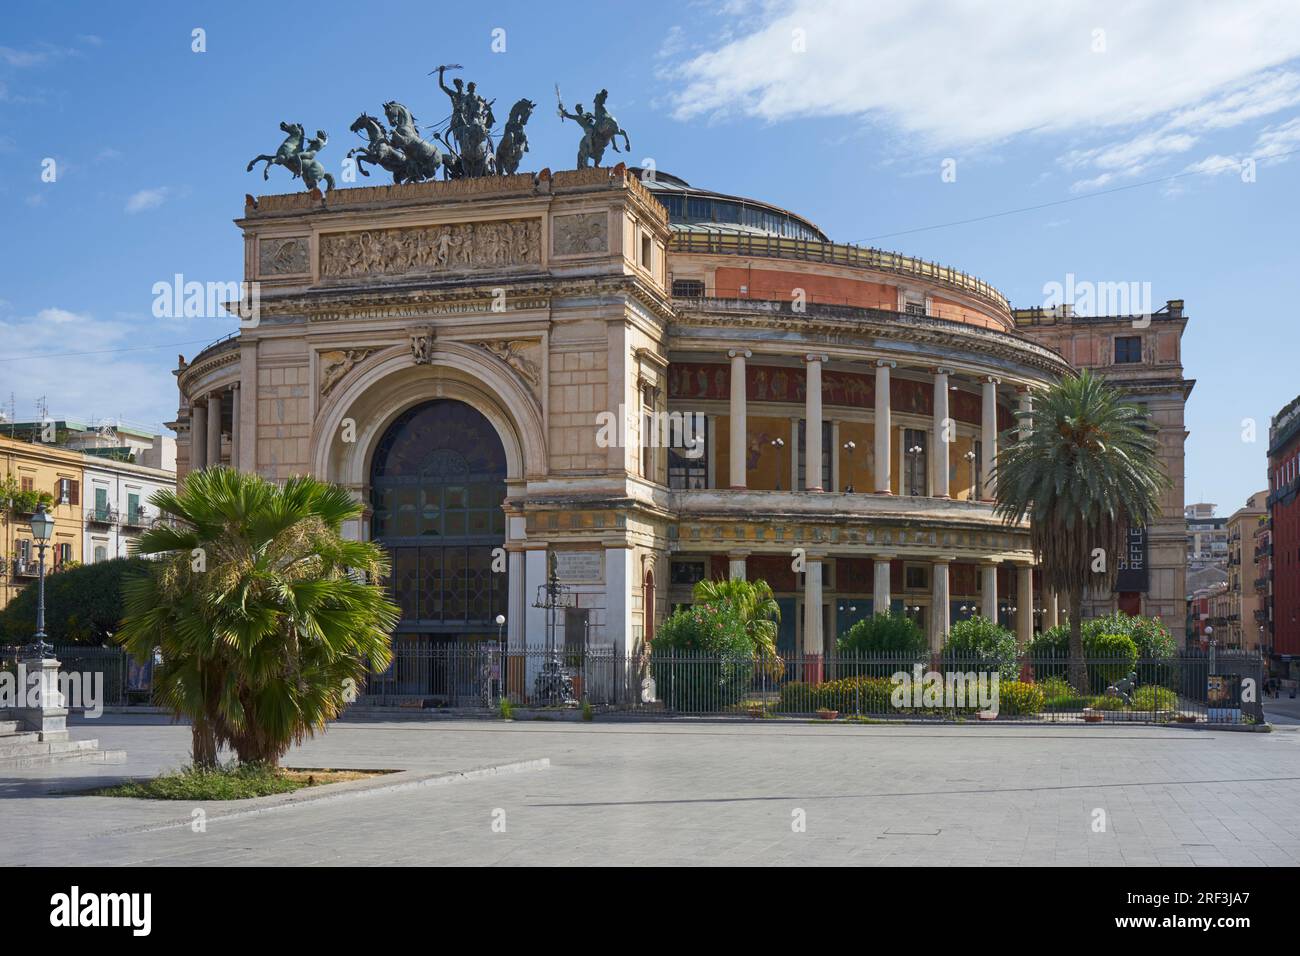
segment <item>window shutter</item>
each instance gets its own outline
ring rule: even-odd
[[[33,478],[29,476],[24,476],[21,480],[21,490],[25,492],[33,490]]]
[[[71,505],[79,505],[79,481],[75,480],[70,480],[69,485],[69,499]]]

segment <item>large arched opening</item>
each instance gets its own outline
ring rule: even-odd
[[[375,447],[370,466],[371,537],[384,545],[392,557],[391,593],[403,616],[394,633],[395,641],[430,646],[498,637],[497,615],[507,613],[508,577],[501,549],[505,542],[506,451],[496,430],[486,416],[467,403],[453,399],[435,399],[408,408],[388,425]]]

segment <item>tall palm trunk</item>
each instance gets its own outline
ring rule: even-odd
[[[217,757],[218,751],[215,735],[210,724],[206,718],[201,717],[193,720],[191,729],[192,737],[192,759],[195,766],[202,769],[208,769],[215,768],[218,763]]]
[[[1081,626],[1083,592],[1081,588],[1071,590],[1069,597],[1070,611],[1070,627],[1068,651],[1068,678],[1071,685],[1079,694],[1086,694],[1088,690],[1088,677],[1083,648]]]

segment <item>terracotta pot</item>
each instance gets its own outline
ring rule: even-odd
[[[835,710],[824,709],[817,712],[818,719],[829,720],[834,720],[838,718],[839,712]]]

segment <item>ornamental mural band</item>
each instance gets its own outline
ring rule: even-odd
[[[346,154],[362,177],[372,175],[367,165],[390,173],[394,184],[515,175],[529,146],[526,127],[538,104],[525,97],[513,102],[503,126],[497,127],[496,100],[480,95],[476,82],[454,77],[448,86],[448,72],[464,69],[458,64],[442,64],[428,74],[437,76],[437,89],[448,98],[451,114],[423,128],[410,108],[394,99],[382,104],[383,119],[363,111],[348,128],[365,143],[351,148]],[[330,141],[323,129],[308,139],[303,124],[283,121],[279,128],[287,135],[275,153],[255,156],[245,167],[250,173],[260,161],[265,181],[272,166],[283,166],[311,192],[335,189],[335,180],[316,156]],[[555,88],[558,119],[577,123],[583,132],[577,149],[577,169],[600,165],[607,147],[617,152],[630,152],[630,137],[607,108],[608,91],[602,88],[594,95],[590,112],[577,102],[572,113],[565,108],[558,84]]]

